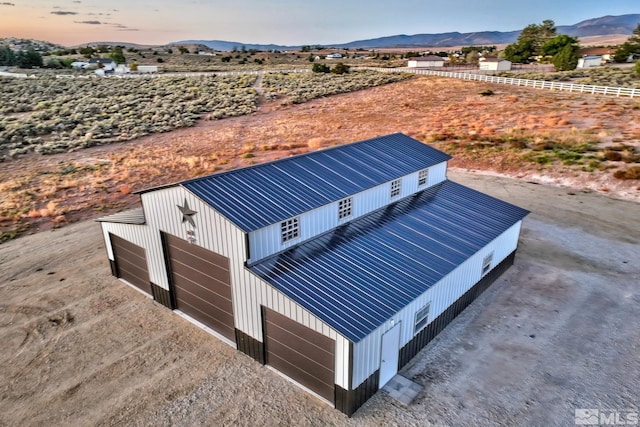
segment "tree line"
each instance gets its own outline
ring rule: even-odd
[[[557,71],[563,71],[575,69],[579,61],[578,51],[579,45],[578,39],[564,34],[558,34],[553,20],[545,20],[540,24],[530,24],[522,30],[516,42],[508,45],[504,51],[504,58],[516,63],[528,63],[533,61],[550,60]],[[630,59],[634,60],[640,57],[640,23],[625,43],[617,47],[613,58],[614,62],[626,62]]]

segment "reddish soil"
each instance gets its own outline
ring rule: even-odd
[[[287,105],[282,99],[263,106],[252,115],[215,121],[201,120],[196,126],[144,137],[128,142],[96,147],[63,154],[44,156],[34,154],[4,163],[0,173],[2,196],[0,200],[0,233],[32,233],[84,219],[96,217],[135,205],[138,200],[133,191],[321,148],[401,131],[455,155],[450,166],[605,193],[618,198],[640,201],[640,182],[617,180],[612,177],[613,169],[626,167],[622,162],[608,163],[600,170],[585,173],[579,168],[558,163],[543,165],[522,161],[517,150],[490,150],[474,143],[512,135],[533,142],[541,138],[563,140],[592,141],[604,146],[615,144],[640,145],[640,105],[637,100],[547,91],[493,84],[429,77],[418,77],[410,80],[349,94],[327,97],[300,105]],[[485,89],[492,89],[494,96],[480,96]],[[463,142],[464,148],[452,146],[451,141]]]

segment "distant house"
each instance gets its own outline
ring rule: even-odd
[[[479,59],[479,69],[487,71],[507,71],[511,70],[512,62],[507,60],[493,57],[488,57]]]
[[[333,53],[326,56],[326,59],[341,59],[343,57],[342,54],[338,53]]]
[[[443,57],[432,55],[421,57],[414,57],[409,59],[408,63],[408,67],[414,68],[431,67],[444,67],[445,60]]]
[[[584,68],[597,67],[602,65],[603,60],[602,56],[596,55],[591,55],[589,56],[585,56],[581,58],[579,58],[577,68]]]
[[[75,69],[86,69],[90,67],[90,65],[88,62],[84,61],[75,61],[70,64],[71,67]]]
[[[582,57],[591,56],[601,56],[604,62],[611,62],[615,53],[615,48],[593,47],[589,47],[587,48],[582,48],[578,50],[577,54]]]
[[[89,68],[100,68],[106,72],[115,70],[117,64],[113,59],[109,58],[91,58],[88,60]]]

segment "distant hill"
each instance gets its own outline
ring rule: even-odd
[[[465,33],[454,32],[433,34],[398,35],[355,41],[347,43],[326,45],[337,48],[362,48],[441,47],[508,44],[516,41],[521,30],[508,32],[492,31]],[[586,20],[573,25],[556,27],[559,33],[577,37],[613,35],[630,35],[640,22],[640,14],[628,14],[617,16],[607,16]],[[231,51],[234,47],[239,50],[243,45],[246,49],[269,50],[291,50],[298,49],[302,46],[290,46],[270,44],[257,44],[234,42],[218,40],[187,40],[171,43],[174,44],[200,44],[219,51]]]

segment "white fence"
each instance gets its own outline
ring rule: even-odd
[[[363,67],[360,69],[368,69],[383,72],[405,72],[426,75],[433,75],[437,76],[494,83],[505,84],[535,88],[573,92],[607,95],[621,97],[640,97],[640,89],[616,87],[588,85],[562,82],[538,80],[522,79],[510,77],[502,77],[469,73],[465,72],[452,72],[435,70],[408,68],[385,68]]]

